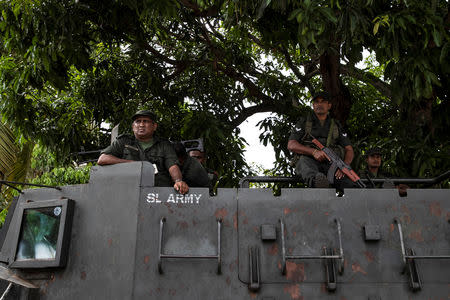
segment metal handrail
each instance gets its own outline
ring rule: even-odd
[[[398,184],[422,184],[431,185],[439,183],[446,179],[450,178],[450,169],[442,174],[436,177],[432,178],[382,178],[371,179],[372,182],[377,183],[383,183],[387,181],[392,182]],[[298,183],[302,182],[301,177],[291,176],[293,177],[285,176],[249,176],[242,178],[239,182],[239,188],[248,188],[250,183],[250,182],[257,183]],[[365,183],[369,183],[369,179],[360,179]]]

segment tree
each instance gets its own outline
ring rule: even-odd
[[[126,121],[138,107],[152,108],[162,116],[161,130],[164,135],[177,139],[204,136],[208,148],[216,150],[218,160],[221,151],[234,158],[239,169],[245,172],[237,126],[254,113],[275,112],[279,116],[277,122],[265,122],[269,131],[283,133],[304,109],[311,94],[322,88],[329,91],[333,97],[334,115],[344,123],[352,119],[352,107],[368,101],[355,97],[364,94],[365,89],[374,89],[372,93],[395,112],[392,123],[399,122],[431,131],[430,145],[445,152],[447,145],[438,142],[449,137],[441,128],[449,123],[443,112],[448,112],[448,4],[442,0],[429,3],[414,1],[280,1],[196,1],[192,0],[168,1],[55,1],[0,1],[1,16],[0,29],[2,42],[0,76],[1,112],[22,133],[58,151],[60,159],[82,146],[87,150],[107,144],[101,123],[120,124],[124,130],[128,125]],[[377,76],[369,70],[358,69],[355,64],[362,59],[363,48],[374,52],[383,72]],[[230,160],[224,160],[223,170],[231,179],[234,169]],[[265,140],[284,146],[286,136],[277,136]],[[415,145],[425,137],[419,134],[410,141]],[[393,137],[403,136],[401,128],[394,128]],[[218,140],[223,142],[222,148],[214,148]],[[280,147],[280,159],[284,159],[284,147]],[[424,120],[420,125],[415,122],[418,115]],[[417,28],[424,38],[418,42]],[[355,129],[347,124],[352,134]],[[209,136],[205,133],[211,124]]]
[[[4,123],[0,122],[0,180],[24,182],[30,167],[32,149],[33,151],[34,144],[25,140],[17,141],[11,129]],[[14,194],[14,189],[9,186],[4,184],[0,184],[0,209],[7,208]]]

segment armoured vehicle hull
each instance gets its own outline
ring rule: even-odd
[[[25,190],[19,198],[5,235],[0,255],[3,266],[2,294],[10,282],[14,282],[3,299],[276,299],[447,299],[450,295],[450,191],[434,189],[411,189],[406,197],[400,197],[395,189],[347,189],[343,197],[337,197],[334,189],[283,189],[280,196],[273,196],[272,191],[265,189],[219,189],[216,196],[210,196],[207,188],[191,188],[187,195],[179,195],[171,188],[153,187],[153,167],[144,161],[126,164],[92,168],[90,184],[63,187],[59,190],[46,188]],[[41,267],[37,264],[25,267],[16,267],[23,223],[21,216],[27,203],[57,203],[63,199],[71,199],[74,205],[73,220],[67,219],[65,234],[68,238],[66,261],[57,266]]]

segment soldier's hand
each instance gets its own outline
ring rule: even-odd
[[[186,182],[182,181],[177,181],[179,182],[175,182],[174,187],[174,189],[178,192],[182,194],[186,194],[189,190],[189,187]]]
[[[338,168],[335,174],[335,178],[338,179],[343,179],[345,175],[340,169],[339,169]]]
[[[323,151],[319,150],[316,149],[313,153],[313,155],[314,159],[321,162],[327,160],[327,156],[326,155]]]

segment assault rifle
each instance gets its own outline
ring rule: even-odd
[[[328,171],[327,178],[329,183],[333,184],[336,171],[339,169],[354,182],[361,188],[365,188],[366,186],[362,181],[358,175],[353,171],[351,167],[342,160],[334,151],[327,147],[324,147],[316,138],[311,135],[312,141],[320,150],[324,152],[327,158],[331,163],[331,165]]]

